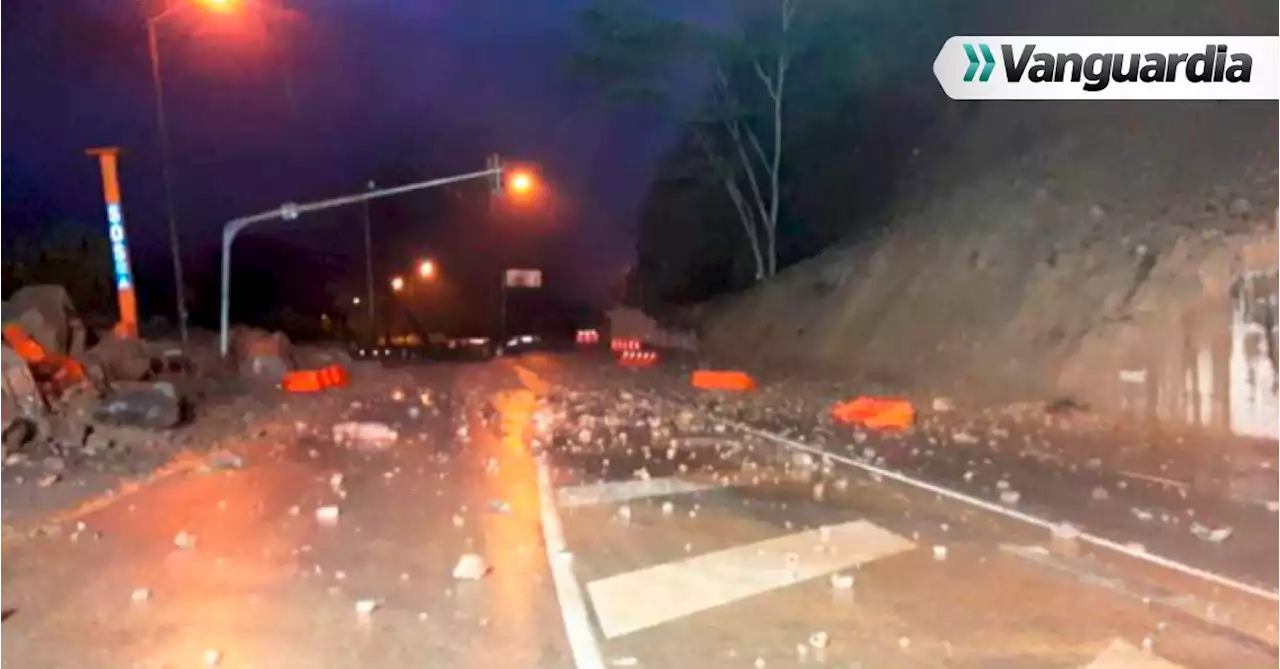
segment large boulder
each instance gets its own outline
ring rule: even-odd
[[[42,429],[46,413],[45,403],[34,378],[27,364],[17,353],[7,346],[3,346],[2,387],[2,395],[0,399],[2,406],[4,440],[6,448],[17,445],[32,437]]]
[[[147,343],[139,339],[124,339],[114,336],[106,336],[85,355],[86,361],[100,365],[108,378],[113,381],[138,381],[148,378],[153,372],[153,356]]]
[[[186,412],[184,400],[172,384],[164,382],[151,383],[130,383],[118,384],[108,396],[102,399],[92,413],[93,419],[100,423],[117,426],[129,426],[152,429],[164,429],[176,426],[183,420]]]
[[[86,341],[86,331],[83,323],[77,315],[69,295],[61,285],[33,285],[16,290],[4,305],[3,318],[5,323],[16,322],[38,343],[50,353],[77,356],[84,352]]]
[[[263,329],[246,327],[236,327],[231,334],[231,349],[237,369],[242,376],[271,383],[279,383],[292,367],[292,346],[287,336],[281,332],[269,332]]]

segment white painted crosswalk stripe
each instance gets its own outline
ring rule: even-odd
[[[911,541],[869,522],[860,520],[829,527],[826,531],[812,530],[736,547],[593,581],[586,586],[605,638],[615,638],[702,611],[907,551],[915,547]]]
[[[1156,655],[1139,649],[1117,638],[1105,650],[1083,669],[1185,669],[1180,665],[1175,664]]]
[[[557,490],[557,501],[560,507],[568,508],[629,501],[653,497],[689,493],[718,488],[723,486],[707,483],[700,483],[677,478],[654,478],[604,482],[563,488]]]

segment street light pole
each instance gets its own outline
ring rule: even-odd
[[[231,246],[237,235],[244,229],[254,224],[271,220],[294,220],[301,214],[328,209],[450,184],[465,181],[501,175],[503,169],[499,166],[480,171],[412,183],[394,187],[368,191],[309,203],[287,203],[275,209],[231,220],[223,226],[221,267],[220,342],[220,354],[225,358],[229,351]]]
[[[371,215],[369,202],[367,198],[363,203],[363,219],[367,292],[370,345],[376,345],[376,319],[374,277],[372,255],[371,232]],[[373,192],[376,186],[374,181],[368,181],[366,191]]]
[[[182,343],[188,342],[187,315],[185,304],[185,289],[172,181],[172,172],[170,162],[170,145],[164,101],[163,85],[156,27],[158,17],[147,19],[148,45],[157,114],[157,126],[161,157],[161,170],[166,202],[170,248],[174,274],[179,332]]]

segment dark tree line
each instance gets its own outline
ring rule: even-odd
[[[872,0],[855,4],[836,0],[733,0],[726,6],[703,5],[705,16],[691,19],[659,15],[650,4],[624,0],[603,0],[582,14],[583,46],[575,64],[611,104],[673,116],[680,130],[650,186],[639,219],[638,263],[629,280],[628,298],[650,307],[699,301],[767,279],[782,268],[854,233],[893,197],[894,175],[911,156],[913,143],[951,111],[931,77],[931,62],[952,30],[950,4],[919,0]]]

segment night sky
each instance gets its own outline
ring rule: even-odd
[[[189,284],[208,281],[216,268],[218,234],[225,220],[293,201],[330,197],[358,189],[370,178],[427,177],[482,169],[487,150],[537,165],[549,189],[537,212],[522,215],[543,222],[513,228],[503,249],[518,248],[519,263],[543,265],[558,278],[558,288],[579,297],[598,297],[610,289],[634,252],[634,213],[656,159],[674,134],[657,119],[610,110],[569,71],[582,0],[488,0],[472,3],[390,0],[287,0],[295,16],[241,0],[239,10],[219,14],[192,7],[161,24],[160,43],[173,150],[177,206]],[[169,312],[169,261],[144,18],[157,5],[123,0],[60,0],[6,4],[3,26],[3,211],[6,238],[64,220],[105,228],[97,166],[83,149],[100,145],[122,146],[123,199],[144,311]],[[348,210],[266,228],[257,233],[296,251],[299,267],[312,251],[359,277],[358,211]],[[429,200],[375,207],[375,232],[382,264],[405,262],[436,226]],[[453,221],[448,237],[479,237],[428,250],[446,267],[472,264],[495,232]],[[482,187],[455,196],[487,198]],[[292,262],[281,262],[272,271],[286,271]]]

